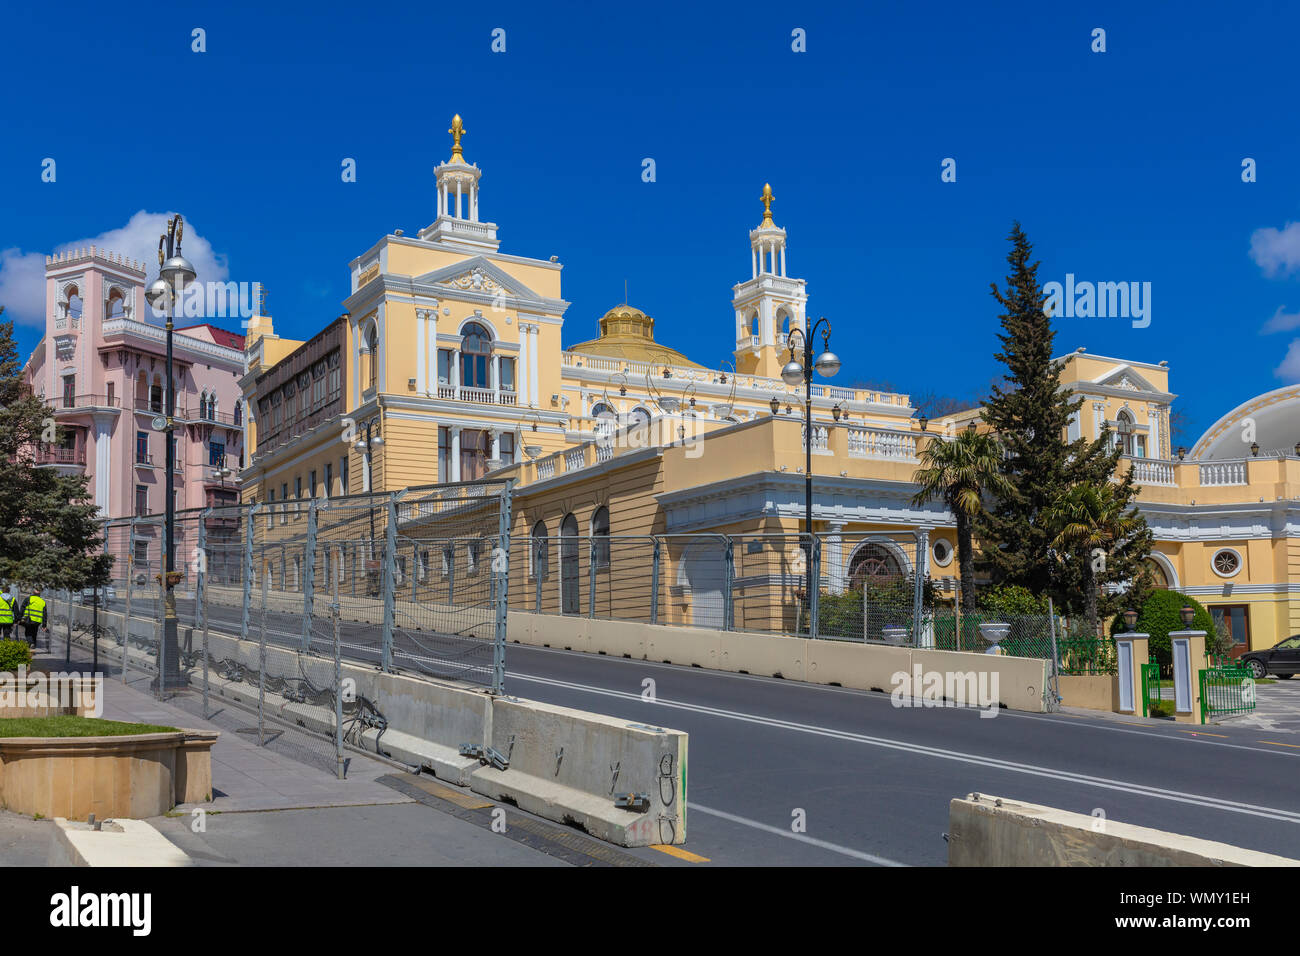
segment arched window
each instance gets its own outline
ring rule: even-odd
[[[851,560],[848,574],[851,587],[858,588],[867,580],[877,583],[889,583],[902,577],[904,573],[902,566],[894,552],[882,544],[866,542],[854,554]]]
[[[530,577],[545,580],[548,576],[548,531],[544,521],[538,521],[533,527],[531,535],[530,548]]]
[[[1164,569],[1157,561],[1148,558],[1143,563],[1143,567],[1150,574],[1152,586],[1158,589],[1163,589],[1167,590],[1170,586],[1167,574]]]
[[[600,506],[594,512],[591,521],[590,531],[592,538],[592,556],[598,569],[607,569],[610,564],[610,517],[608,507]]]
[[[368,389],[374,389],[377,385],[377,349],[378,343],[376,326],[371,326],[366,334],[365,347],[368,358],[367,374],[365,379]]]
[[[461,351],[461,383],[463,387],[487,389],[491,387],[489,376],[490,357],[492,352],[492,339],[487,330],[480,324],[471,322],[463,328]]]
[[[591,408],[591,415],[594,420],[594,429],[598,437],[604,437],[610,435],[617,429],[618,417],[614,409],[604,402],[598,402]]]
[[[651,416],[648,410],[641,406],[636,406],[629,414],[628,418],[630,427],[634,428],[646,425],[650,422]]]
[[[66,309],[68,316],[72,318],[80,318],[83,313],[83,304],[78,287],[74,285],[69,287],[66,292],[67,296]]]
[[[1145,457],[1145,435],[1136,433],[1134,420],[1129,410],[1123,409],[1118,412],[1116,422],[1116,444],[1122,448],[1122,454],[1131,457]]]
[[[116,288],[112,288],[109,293],[106,304],[105,313],[105,318],[120,318],[125,316],[125,296],[121,289]]]
[[[233,416],[233,423],[237,426],[242,425],[242,417],[243,400],[236,401]]]
[[[580,613],[578,522],[574,515],[570,512],[560,524],[561,596],[561,614],[576,614]]]

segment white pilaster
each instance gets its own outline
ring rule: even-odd
[[[461,454],[460,450],[461,428],[453,426],[451,430],[451,467],[452,475],[451,480],[454,482],[460,481],[460,462]]]
[[[539,326],[533,323],[530,327],[531,340],[529,354],[531,376],[531,390],[532,404],[536,406],[539,402],[538,363],[538,340]]]
[[[417,390],[422,391],[427,390],[427,377],[426,358],[427,354],[426,341],[426,314],[424,310],[416,309],[417,351]]]
[[[842,532],[845,525],[841,522],[829,524],[830,533],[826,539],[826,562],[828,567],[829,591],[834,594],[842,594],[844,589],[844,572],[843,561]]]

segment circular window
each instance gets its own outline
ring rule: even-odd
[[[934,562],[940,566],[946,566],[951,563],[953,556],[953,549],[951,544],[945,539],[936,539],[932,545],[931,551]]]
[[[1235,577],[1241,569],[1242,561],[1240,554],[1234,550],[1224,548],[1215,553],[1212,559],[1212,566],[1216,574],[1222,577]]]

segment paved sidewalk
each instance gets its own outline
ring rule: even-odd
[[[377,779],[389,775],[416,777],[384,762],[351,752],[344,781],[317,765],[301,762],[273,747],[257,747],[256,736],[230,731],[232,725],[256,727],[256,716],[228,707],[206,722],[193,712],[153,698],[144,679],[124,683],[111,674],[105,678],[105,718],[221,732],[212,749],[213,801],[197,816],[190,804],[148,821],[201,865],[324,866],[353,865],[437,866],[565,866],[564,861],[422,803]],[[51,822],[0,811],[0,865],[43,866],[51,837]],[[58,647],[53,658],[38,653],[36,667],[65,670],[64,658]],[[73,648],[73,669],[90,670],[88,656]],[[213,711],[227,703],[214,698]]]

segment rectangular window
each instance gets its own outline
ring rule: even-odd
[[[110,407],[115,407],[116,402],[115,391],[115,383],[110,381],[107,385],[107,405]]]
[[[301,517],[302,512],[300,503],[303,497],[303,479],[299,476],[295,478],[295,497],[296,501],[295,510],[295,518]]]
[[[449,385],[451,380],[450,378],[451,360],[452,352],[441,348],[438,352],[437,364],[438,384]]]
[[[1249,607],[1244,605],[1209,606],[1216,627],[1223,627],[1235,647],[1243,649],[1249,647]]]
[[[135,515],[140,516],[149,515],[148,500],[148,487],[144,485],[137,485],[135,491]]]
[[[332,463],[325,463],[324,497],[329,498],[333,493],[333,467]]]
[[[340,460],[340,480],[341,494],[346,496],[349,492],[349,460],[347,456],[343,456]]]
[[[209,465],[216,468],[222,468],[225,464],[225,443],[217,441],[209,441]]]
[[[282,503],[281,510],[281,525],[287,524],[288,518],[288,504],[289,492],[287,483],[282,483],[281,488],[281,499]]]
[[[338,398],[341,391],[341,363],[339,354],[337,351],[330,354],[327,361],[329,370],[328,379],[328,396],[330,400],[334,400]]]
[[[503,356],[500,360],[500,371],[501,381],[500,386],[501,390],[514,392],[515,388],[515,359]]]
[[[143,431],[138,431],[136,437],[136,462],[140,464],[146,464],[150,463],[149,459],[148,444],[148,433]]]
[[[76,386],[75,381],[75,376],[68,376],[63,379],[63,407],[68,408],[75,407]]]
[[[313,469],[309,474],[308,498],[314,498],[316,495],[316,488],[317,472]]]
[[[147,572],[149,563],[148,558],[148,542],[138,541],[134,543],[134,549],[133,564],[136,571]]]
[[[511,465],[516,463],[515,452],[515,437],[513,433],[506,433],[499,436],[499,453],[501,461],[503,465]]]
[[[275,509],[274,504],[276,497],[274,488],[269,488],[268,493],[267,525],[269,529],[273,525]]]
[[[452,480],[450,445],[450,429],[446,427],[441,427],[437,430],[439,435],[438,444],[438,480],[445,483]]]

